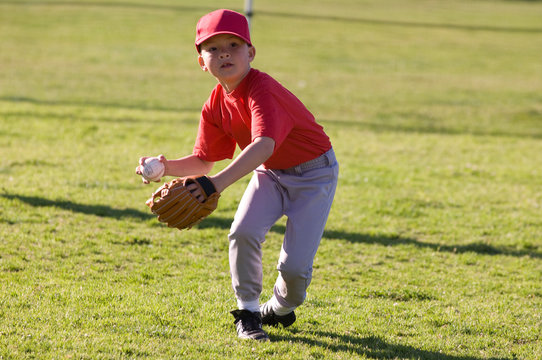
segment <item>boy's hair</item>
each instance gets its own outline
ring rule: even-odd
[[[220,9],[207,14],[200,18],[197,24],[195,44],[197,51],[200,52],[200,45],[206,40],[218,34],[232,34],[242,39],[250,46],[252,46],[248,22],[246,18],[243,14],[227,9]]]

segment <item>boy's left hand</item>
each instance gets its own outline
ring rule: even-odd
[[[174,179],[158,188],[147,201],[146,204],[150,207],[152,212],[158,216],[158,220],[165,223],[170,227],[175,227],[181,230],[186,228],[190,228],[212,213],[216,209],[220,195],[217,191],[211,179],[206,176],[196,177],[198,178],[191,177]]]
[[[192,183],[186,186],[186,187],[190,192],[199,202],[203,203],[205,200],[205,198],[199,186],[194,183]]]

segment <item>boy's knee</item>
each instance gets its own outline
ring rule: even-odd
[[[303,265],[298,262],[292,261],[286,262],[280,262],[277,268],[283,279],[287,282],[309,281],[312,277],[312,267]]]
[[[312,269],[306,269],[297,267],[279,268],[279,276],[277,280],[275,288],[279,296],[285,301],[287,306],[295,307],[299,306],[304,302],[306,295],[306,291],[310,283],[312,274]]]
[[[243,223],[235,223],[235,221],[230,230],[228,237],[230,241],[235,241],[239,243],[252,243],[254,242],[261,243],[263,238],[265,237],[265,233],[262,233],[261,230],[256,229],[249,224]]]

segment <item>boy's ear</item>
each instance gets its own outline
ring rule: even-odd
[[[207,67],[206,67],[202,56],[200,55],[198,55],[198,63],[203,71],[207,71]]]
[[[253,61],[255,57],[256,51],[254,46],[250,46],[249,49],[249,62],[252,62]]]

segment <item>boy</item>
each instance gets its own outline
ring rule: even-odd
[[[214,162],[233,157],[236,145],[243,150],[224,170],[209,178],[219,193],[248,173],[253,172],[251,180],[241,200],[228,236],[230,242],[229,255],[232,283],[239,309],[232,312],[239,337],[268,342],[269,338],[261,324],[276,326],[280,323],[286,328],[296,320],[294,310],[303,303],[312,274],[312,265],[332,203],[338,178],[338,166],[328,137],[312,115],[296,97],[267,74],[251,68],[250,64],[255,56],[255,49],[251,42],[247,20],[241,13],[222,9],[203,16],[197,24],[195,44],[199,55],[198,62],[202,70],[210,73],[218,82],[202,109],[198,133],[192,154],[175,160],[168,160],[161,154],[158,159],[165,164],[165,175],[180,177],[207,174],[211,171]],[[271,299],[260,306],[259,299],[262,288],[262,258],[261,247],[270,228],[283,215],[289,217],[277,268],[279,273]],[[135,172],[141,174],[144,156]],[[198,190],[190,189],[201,199]]]

